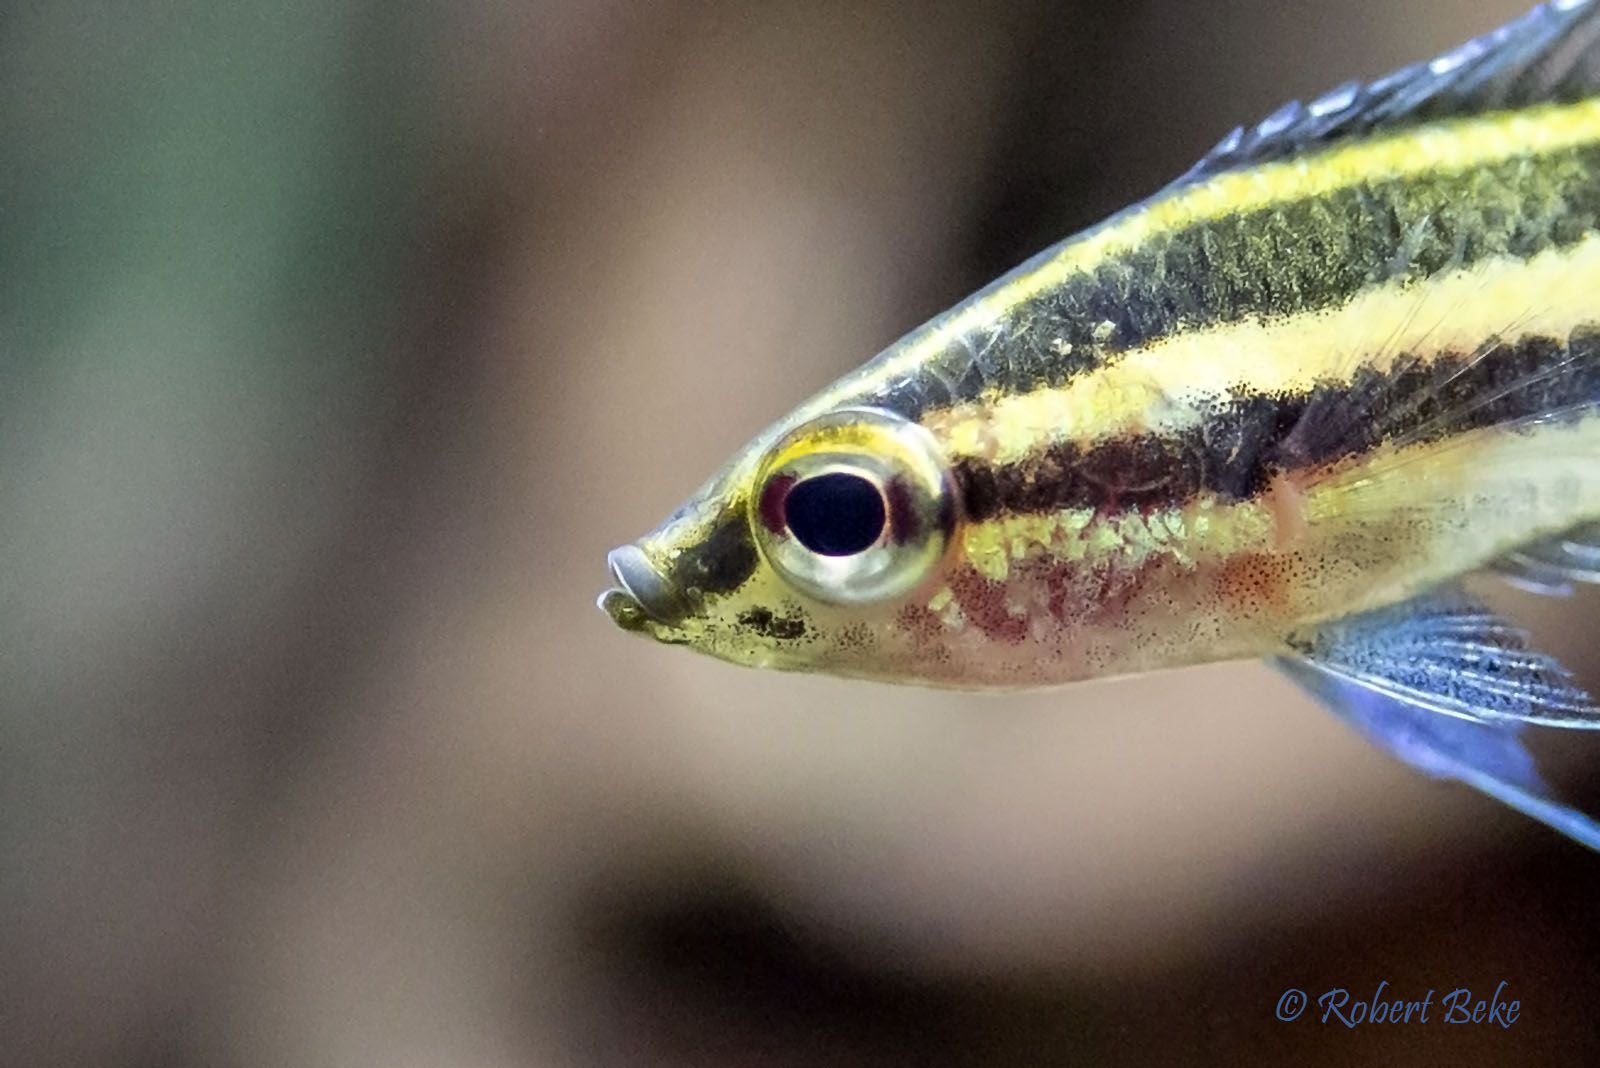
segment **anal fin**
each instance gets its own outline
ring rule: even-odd
[[[1321,669],[1317,664],[1298,658],[1279,658],[1273,663],[1315,699],[1381,749],[1434,778],[1457,780],[1594,850],[1600,851],[1600,823],[1555,799],[1539,775],[1533,759],[1519,739],[1520,723],[1484,723],[1443,716]]]
[[[1554,659],[1532,648],[1525,632],[1458,591],[1445,589],[1385,609],[1337,620],[1289,638],[1296,655],[1274,658],[1273,663],[1325,707],[1383,749],[1430,776],[1459,780],[1592,848],[1600,851],[1600,823],[1554,799],[1518,736],[1525,724],[1600,729],[1600,710]]]
[[[1447,588],[1395,606],[1334,621],[1290,637],[1289,645],[1301,658],[1323,672],[1430,711],[1482,723],[1532,723],[1559,727],[1600,729],[1600,710],[1557,661],[1532,647],[1524,631],[1463,594]]]

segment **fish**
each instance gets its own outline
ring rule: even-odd
[[[1600,581],[1600,0],[1557,0],[1433,60],[1283,107],[1253,127],[1235,129],[1183,176],[1143,201],[1046,250],[903,338],[757,435],[654,531],[611,552],[601,609],[624,630],[743,665],[939,687],[997,690],[1045,687],[1229,660],[1262,659],[1390,754],[1430,776],[1461,781],[1597,850],[1600,824],[1555,798],[1520,739],[1525,726],[1597,729],[1600,710],[1564,667],[1463,587],[1464,577],[1492,572],[1545,595]]]

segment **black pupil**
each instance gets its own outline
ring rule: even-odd
[[[867,549],[878,540],[885,526],[886,514],[883,498],[873,482],[861,476],[845,473],[828,473],[801,481],[790,490],[784,502],[785,520],[791,533],[811,551],[823,556],[850,556]]]

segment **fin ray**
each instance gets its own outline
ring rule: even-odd
[[[1600,523],[1588,523],[1558,535],[1520,547],[1493,563],[1490,568],[1514,584],[1536,592],[1557,595],[1571,594],[1572,583],[1600,584]]]
[[[1349,82],[1305,105],[1293,100],[1251,128],[1235,128],[1176,183],[1186,184],[1249,165],[1279,159],[1349,138],[1423,122],[1518,108],[1548,102],[1571,102],[1600,92],[1600,4],[1592,0],[1554,0],[1429,62],[1414,64],[1366,83]]]
[[[1535,723],[1552,726],[1600,729],[1600,710],[1557,661],[1533,649],[1522,629],[1487,612],[1479,603],[1454,590],[1443,590],[1385,609],[1335,621],[1290,638],[1290,646],[1303,658],[1325,672],[1393,699],[1435,712],[1481,723]]]
[[[1483,723],[1434,715],[1431,711],[1388,694],[1375,691],[1323,669],[1320,665],[1300,658],[1277,658],[1271,663],[1322,705],[1373,743],[1410,766],[1434,778],[1457,780],[1594,850],[1600,851],[1600,822],[1556,800],[1536,769],[1535,761],[1519,739],[1520,723]]]
[[[1350,389],[1326,391],[1308,404],[1278,448],[1287,466],[1302,465],[1307,457],[1340,456],[1384,445],[1388,451],[1355,476],[1361,479],[1413,460],[1408,447],[1429,441],[1436,454],[1452,448],[1455,442],[1468,446],[1473,431],[1486,429],[1515,430],[1579,419],[1600,412],[1600,327],[1576,330],[1563,340],[1527,340],[1519,347],[1515,335],[1519,324],[1510,323],[1506,334],[1485,339],[1466,359],[1427,364],[1414,357],[1401,358],[1389,374],[1362,377]],[[1338,480],[1347,473],[1334,468],[1317,477]]]

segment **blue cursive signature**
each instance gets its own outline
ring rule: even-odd
[[[1470,988],[1458,987],[1434,1002],[1435,991],[1430,988],[1419,1001],[1384,994],[1390,984],[1383,979],[1369,998],[1356,1001],[1346,988],[1331,988],[1317,997],[1315,1003],[1321,1010],[1319,1023],[1335,1022],[1351,1028],[1364,1024],[1445,1022],[1450,1023],[1496,1024],[1507,1029],[1520,1017],[1520,1000],[1506,999],[1507,982],[1501,981],[1490,998],[1474,1000]],[[1298,988],[1290,988],[1281,995],[1276,1006],[1277,1019],[1287,1022],[1299,1018],[1309,1005],[1307,994]]]

